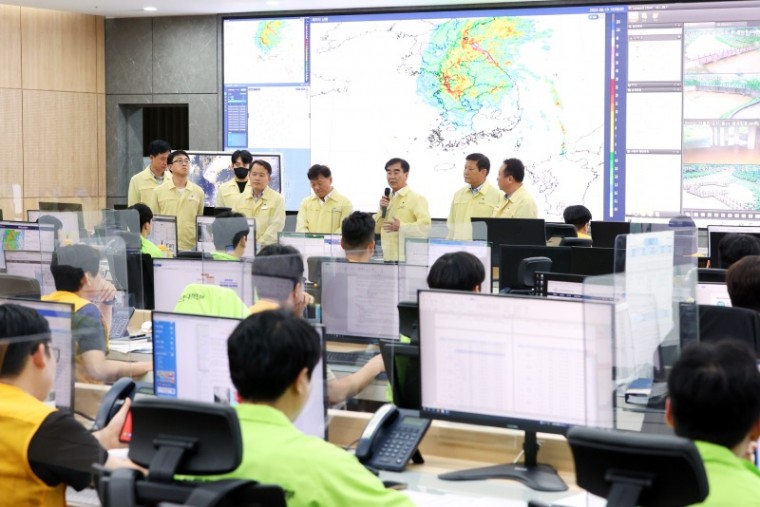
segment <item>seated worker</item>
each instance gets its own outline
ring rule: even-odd
[[[153,212],[151,210],[145,203],[136,203],[128,208],[138,212],[139,216],[140,237],[141,245],[141,253],[147,254],[154,258],[164,258],[165,254],[158,246],[148,239],[152,231]]]
[[[239,261],[244,254],[247,245],[249,232],[250,232],[249,225],[245,217],[241,213],[223,212],[216,216],[212,225],[212,229],[213,239],[216,250],[210,254],[214,260],[224,260]]]
[[[589,225],[592,218],[591,212],[584,205],[572,205],[565,208],[563,212],[563,217],[566,224],[570,224],[574,226],[577,232],[577,237],[584,239],[592,239],[589,230]]]
[[[262,248],[252,263],[253,283],[258,299],[250,309],[253,314],[281,308],[288,309],[297,317],[301,318],[307,305],[313,302],[313,298],[304,292],[303,287],[304,263],[299,251],[290,245],[273,244]],[[333,405],[343,402],[359,393],[369,385],[375,377],[385,371],[382,357],[379,353],[357,371],[338,379],[329,367],[327,371],[328,386],[327,391],[329,403]]]
[[[747,234],[726,234],[720,241],[718,246],[720,259],[720,265],[714,267],[724,269],[728,269],[736,262],[748,255],[760,255],[760,241],[754,236]]]
[[[742,258],[733,264],[726,272],[726,283],[732,306],[754,310],[760,312],[760,255],[750,255]]]
[[[355,211],[343,220],[342,229],[341,246],[345,252],[346,259],[351,262],[370,262],[374,254],[375,246],[375,222],[371,214],[358,211]]]
[[[40,298],[45,301],[68,303],[73,304],[75,312],[72,324],[77,356],[77,381],[99,382],[112,381],[122,377],[139,377],[152,370],[152,362],[126,362],[105,359],[108,349],[108,326],[111,320],[113,303],[116,292],[114,286],[100,275],[100,253],[90,245],[78,244],[59,248],[53,255],[50,269],[54,279],[56,291]]]
[[[57,359],[60,351],[52,347],[48,322],[34,310],[14,304],[0,305],[0,418],[0,482],[3,486],[3,505],[25,505],[64,506],[66,484],[80,491],[92,482],[91,465],[97,462],[111,468],[130,464],[127,460],[109,457],[104,448],[125,447],[117,441],[130,406],[128,400],[104,429],[91,433],[72,417],[44,403],[54,383]]]
[[[432,289],[444,289],[480,293],[485,279],[485,269],[481,261],[471,253],[462,251],[447,253],[438,258],[431,267],[427,277],[428,286]]]
[[[694,440],[704,463],[710,494],[700,506],[724,506],[757,505],[760,500],[760,472],[751,459],[752,445],[760,436],[760,376],[753,351],[743,343],[731,340],[711,343],[697,343],[685,347],[672,369],[668,379],[669,396],[666,403],[666,420],[678,436]]]
[[[326,506],[380,506],[387,507],[413,505],[411,501],[401,493],[384,487],[381,481],[360,464],[355,457],[330,443],[316,437],[304,435],[293,424],[308,399],[312,374],[320,357],[319,336],[309,324],[284,311],[267,311],[250,316],[239,324],[227,340],[231,379],[238,392],[240,404],[235,407],[240,420],[243,443],[243,457],[241,465],[226,477],[256,480],[263,483],[279,484],[285,491],[289,507]]]

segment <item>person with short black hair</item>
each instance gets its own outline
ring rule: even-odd
[[[406,160],[396,157],[385,163],[385,172],[391,195],[381,197],[378,210],[373,217],[375,224],[375,234],[380,234],[384,261],[404,261],[403,241],[398,238],[423,238],[429,235],[431,220],[427,198],[410,189],[407,182],[410,170],[410,165]]]
[[[333,181],[330,168],[319,163],[311,166],[307,173],[307,177],[310,183],[313,193],[302,200],[298,211],[295,231],[301,233],[322,233],[339,234],[343,220],[352,213],[353,207],[349,199],[336,191],[332,185]]]
[[[215,206],[231,208],[236,200],[244,191],[248,183],[248,178],[251,164],[253,160],[252,154],[246,150],[235,150],[231,156],[231,163],[230,168],[233,172],[233,178],[219,185],[216,190]]]
[[[432,289],[444,289],[479,293],[482,289],[482,285],[485,279],[485,269],[482,262],[475,256],[468,252],[460,251],[446,253],[437,259],[431,267],[427,277],[428,286]]]
[[[141,253],[147,254],[154,258],[164,258],[165,254],[158,246],[148,239],[152,231],[153,216],[152,209],[143,203],[136,203],[128,208],[138,212],[139,216],[139,222],[141,246]]]
[[[718,246],[720,263],[716,267],[724,269],[728,269],[736,262],[748,255],[760,255],[760,241],[754,236],[747,234],[736,234],[732,233],[724,236],[720,241]]]
[[[760,374],[754,353],[746,344],[733,340],[696,343],[685,347],[669,374],[665,419],[678,436],[694,440],[702,458],[708,478],[709,494],[702,506],[755,505],[760,497],[760,472],[753,462],[748,459],[753,445],[760,437]]]
[[[239,261],[244,254],[247,245],[250,228],[247,220],[241,213],[223,212],[216,216],[212,225],[213,240],[216,251],[211,253],[213,260],[222,260]]]
[[[466,186],[457,191],[453,197],[450,211],[447,222],[448,230],[448,239],[461,240],[473,240],[471,218],[478,217],[491,217],[498,205],[500,197],[499,193],[487,180],[490,170],[490,160],[485,155],[478,153],[473,153],[466,156],[464,170],[464,179]]]
[[[497,176],[497,183],[499,188],[503,194],[494,212],[493,217],[498,218],[538,218],[538,213],[536,203],[533,197],[524,186],[525,169],[521,160],[514,158],[507,158],[502,164],[499,169]]]
[[[56,291],[40,298],[45,301],[66,303],[74,305],[74,313],[72,324],[77,356],[77,380],[88,382],[112,381],[122,377],[139,377],[152,370],[152,362],[126,362],[106,359],[108,348],[108,335],[107,330],[110,324],[116,290],[114,286],[100,275],[100,252],[88,245],[82,244],[60,247],[53,255],[50,268],[56,287]]]
[[[249,173],[249,184],[246,189],[235,201],[232,207],[232,211],[242,213],[245,217],[256,219],[256,243],[258,248],[277,243],[279,233],[283,231],[285,223],[285,201],[283,196],[269,186],[272,175],[272,165],[264,159],[258,159],[252,161]]]
[[[283,311],[266,311],[249,317],[239,324],[228,339],[230,375],[242,402],[235,407],[240,421],[243,441],[243,456],[241,465],[226,477],[256,480],[260,482],[278,484],[286,491],[289,507],[348,505],[388,507],[414,505],[404,494],[388,489],[352,455],[324,440],[301,433],[293,424],[309,397],[311,381],[321,381],[312,377],[320,357],[319,336],[309,324]]]
[[[564,223],[573,225],[575,228],[577,233],[577,237],[585,239],[591,239],[591,235],[589,233],[589,225],[592,218],[591,212],[584,205],[571,205],[566,207],[563,213]]]
[[[155,214],[177,216],[178,249],[184,251],[191,251],[196,248],[197,236],[196,217],[203,214],[205,202],[205,195],[202,188],[188,179],[191,161],[187,152],[183,150],[176,150],[169,155],[167,162],[171,166],[170,177],[154,190],[150,204],[151,209]]]
[[[89,486],[92,480],[92,464],[104,464],[109,467],[133,466],[129,461],[108,456],[105,448],[125,447],[117,441],[130,406],[129,399],[103,430],[90,433],[69,414],[61,413],[45,402],[54,383],[60,350],[53,347],[48,323],[37,311],[15,304],[0,305],[0,416],[0,484],[4,485],[2,503],[6,505],[66,505],[65,492],[67,484],[78,491]]]
[[[132,177],[129,184],[128,191],[128,205],[130,206],[139,202],[148,203],[152,202],[152,194],[154,189],[163,183],[165,170],[167,169],[167,161],[171,151],[171,147],[166,141],[160,140],[154,140],[149,143],[147,151],[150,161],[149,165],[142,171]]]
[[[732,306],[754,310],[760,312],[760,255],[747,255],[736,262],[726,271],[726,282],[728,291]]]
[[[342,229],[341,246],[345,252],[346,259],[352,262],[369,262],[372,258],[374,254],[375,244],[375,222],[371,214],[358,211],[355,211],[343,220]]]

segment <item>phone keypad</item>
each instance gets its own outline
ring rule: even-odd
[[[421,434],[421,429],[417,428],[400,426],[393,431],[384,442],[378,451],[376,462],[385,469],[389,469],[398,467],[399,470],[403,469],[406,464],[415,450]]]

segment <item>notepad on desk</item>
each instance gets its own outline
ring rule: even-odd
[[[133,355],[138,354],[152,354],[153,351],[152,342],[147,339],[147,336],[139,339],[129,340],[111,341],[109,345],[109,352],[108,357],[111,359],[126,361],[139,360]]]

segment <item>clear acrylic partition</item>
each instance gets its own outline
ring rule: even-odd
[[[399,301],[412,302],[417,302],[417,290],[427,288],[427,275],[429,270],[430,262],[429,258],[430,252],[430,239],[426,238],[409,238],[405,240],[405,257],[404,262],[399,262],[397,273],[398,273],[398,279]]]
[[[4,221],[0,227],[0,233],[2,237],[2,254],[0,258],[0,266],[6,274],[35,280],[39,285],[41,294],[54,288],[49,269],[49,265],[54,245],[54,229],[52,225],[21,222]],[[7,296],[35,297],[36,290],[31,286],[34,282],[25,283],[19,282],[22,286],[7,291]]]
[[[341,246],[341,238],[340,234],[321,234],[284,232],[279,234],[279,243],[283,245],[288,245],[292,246],[298,250],[303,258],[304,262],[304,277],[307,279],[309,288],[318,282],[319,272],[310,273],[310,267],[315,268],[322,259],[341,259],[345,258],[345,253]]]
[[[584,295],[588,300],[611,299],[615,306],[615,328],[612,370],[614,386],[615,426],[621,429],[658,433],[669,433],[664,421],[667,376],[682,347],[696,338],[698,316],[695,303],[697,262],[696,253],[697,230],[692,227],[673,228],[659,232],[627,235],[617,237],[615,263],[617,274],[587,278],[584,284]]]
[[[386,377],[376,377],[384,368],[379,352],[379,343],[384,340],[399,341],[398,294],[398,271],[404,265],[378,262],[362,263],[332,260],[321,263],[320,288],[322,292],[320,312],[327,342],[327,366],[337,379],[332,397],[333,402],[347,402],[350,408],[373,411],[388,399]],[[346,397],[347,388],[365,374],[350,380],[342,380],[364,369],[373,380],[353,396]],[[254,283],[258,279],[254,273]]]
[[[213,217],[197,216],[196,220],[197,228],[197,251],[202,252],[217,260],[229,260],[228,255],[238,258],[253,259],[256,253],[255,244],[255,220],[242,217]]]
[[[407,239],[426,239],[431,237],[431,224],[401,223],[397,231],[392,231],[383,229],[381,233],[381,239],[383,254],[383,260],[387,262],[405,262],[406,258],[405,247]],[[390,222],[384,222],[382,227],[391,226]]]
[[[233,260],[215,259],[205,253],[202,258],[185,261],[180,261],[183,273],[179,275],[182,282],[182,287],[174,306],[173,311],[184,313],[190,313],[220,317],[243,318],[248,315],[250,306],[254,303],[254,293],[252,275],[252,260],[248,259]]]

